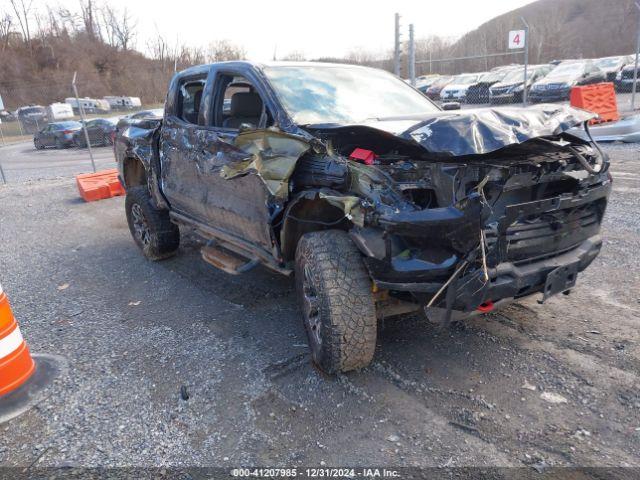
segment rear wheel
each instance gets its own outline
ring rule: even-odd
[[[299,301],[313,361],[324,371],[330,374],[352,370],[364,367],[370,363],[375,352],[377,322],[370,278],[362,260],[360,252],[344,231],[328,230],[305,234],[298,243],[296,254],[296,283]]]
[[[178,227],[170,221],[168,211],[156,209],[153,204],[147,188],[143,186],[136,186],[127,190],[125,205],[127,220],[130,231],[136,243],[146,257],[151,260],[160,260],[174,255],[179,247],[180,235]]]

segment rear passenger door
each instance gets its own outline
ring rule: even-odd
[[[177,95],[166,116],[161,139],[162,183],[164,192],[174,209],[205,224],[272,251],[272,243],[269,222],[271,213],[267,204],[267,189],[259,176],[252,174],[226,179],[221,176],[221,169],[231,161],[239,161],[249,158],[248,154],[235,146],[234,141],[241,128],[257,128],[262,120],[265,125],[264,103],[253,82],[243,77],[241,72],[227,67],[222,71],[214,67],[209,73],[207,84],[204,76],[188,77],[180,79],[175,91]],[[235,93],[243,94],[235,102],[231,99]],[[234,84],[234,79],[242,79]]]

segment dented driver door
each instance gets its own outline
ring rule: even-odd
[[[270,211],[267,200],[268,192],[264,184],[258,176],[249,174],[227,179],[222,177],[223,167],[231,163],[240,162],[250,157],[248,153],[233,144],[238,132],[208,126],[205,112],[206,106],[211,100],[212,85],[204,84],[201,78],[187,78],[172,86],[174,93],[168,103],[160,141],[161,176],[163,190],[173,210],[214,229],[221,230],[271,251],[273,246],[270,229]],[[198,81],[202,84],[202,89],[197,88]]]

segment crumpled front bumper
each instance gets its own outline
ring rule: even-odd
[[[567,270],[569,278],[565,279],[571,284],[575,284],[577,274],[587,268],[600,252],[602,240],[599,234],[589,238],[577,247],[564,253],[549,258],[526,264],[517,264],[513,262],[503,262],[488,270],[489,281],[484,280],[482,271],[477,270],[469,274],[459,277],[453,285],[455,294],[451,300],[452,310],[464,313],[470,313],[476,311],[480,305],[524,297],[537,293],[545,294],[545,289],[549,284],[547,280],[550,274],[559,270]],[[394,289],[399,291],[422,292],[434,293],[441,284],[429,283],[422,283],[404,284],[384,282],[375,282],[379,288]],[[549,292],[545,297],[566,290],[563,288],[557,291]],[[438,303],[444,303],[446,298],[442,295]]]
[[[378,239],[366,229],[350,234],[365,256],[364,261],[377,287],[386,290],[412,293],[417,299],[428,300],[440,289],[462,263],[467,254],[478,246],[481,227],[485,232],[487,244],[487,282],[482,268],[470,266],[452,283],[455,293],[452,299],[450,294],[447,302],[455,311],[471,312],[484,302],[521,297],[544,291],[547,297],[572,287],[575,282],[575,275],[587,267],[599,253],[602,241],[599,235],[600,223],[611,187],[611,181],[606,181],[576,195],[565,195],[506,206],[501,222],[485,225],[485,212],[477,196],[468,197],[466,203],[446,208],[396,214],[380,218],[378,224],[385,229]],[[421,241],[414,251],[395,249],[392,256],[392,240],[396,235]],[[518,223],[519,218],[537,218],[541,220]],[[446,300],[442,291],[436,303],[441,304]],[[547,282],[548,277],[555,270],[551,280]]]

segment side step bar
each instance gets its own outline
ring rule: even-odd
[[[209,240],[209,247],[212,243],[216,243],[216,247],[223,246],[225,250],[230,250],[232,254],[246,261],[250,259],[242,272],[247,271],[253,267],[252,262],[256,260],[271,270],[284,275],[289,276],[293,273],[292,269],[286,267],[278,263],[270,252],[235,235],[218,228],[207,225],[186,215],[172,211],[169,216],[173,222],[193,229],[203,238]],[[236,270],[233,274],[242,273]]]
[[[236,275],[242,273],[244,273],[254,268],[260,263],[258,259],[247,259],[219,245],[209,245],[202,247],[201,254],[204,261],[226,272],[227,273]]]

